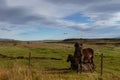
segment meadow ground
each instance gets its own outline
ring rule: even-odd
[[[92,73],[90,72],[83,72],[82,74],[78,74],[77,71],[73,71],[68,69],[70,67],[70,63],[67,63],[66,61],[68,54],[72,54],[74,53],[74,49],[73,44],[52,43],[49,43],[33,42],[29,44],[28,44],[25,42],[21,42],[16,45],[13,43],[8,43],[4,42],[3,44],[1,41],[0,46],[0,54],[6,55],[9,56],[16,57],[20,56],[27,57],[29,56],[29,52],[31,52],[31,56],[34,57],[40,57],[38,58],[31,59],[31,66],[29,66],[29,62],[28,59],[18,59],[4,58],[0,56],[0,80],[120,80],[120,46],[116,45],[92,45],[84,44],[84,47],[89,47],[94,49],[95,51],[95,57],[94,59],[96,67],[96,71]],[[103,53],[104,55],[104,62],[103,75],[101,78],[100,73],[100,54]]]

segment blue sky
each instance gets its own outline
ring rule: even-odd
[[[70,0],[0,0],[0,38],[7,38],[19,40],[51,40],[51,39],[55,40],[59,40],[69,38],[108,38],[119,37],[120,35],[120,5],[120,1],[118,0]]]
[[[91,22],[89,17],[83,15],[79,13],[77,13],[67,16],[64,18],[63,19],[74,22],[79,23],[90,23]]]

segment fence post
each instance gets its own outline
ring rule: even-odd
[[[28,57],[29,63],[29,68],[31,65],[31,52],[29,52],[29,59]]]
[[[103,74],[103,53],[101,53],[101,77]]]

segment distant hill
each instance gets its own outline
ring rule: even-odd
[[[120,39],[120,36],[118,36],[114,38]]]
[[[67,39],[63,40],[63,42],[74,43],[74,42],[87,43],[99,43],[97,44],[102,43],[120,43],[120,38],[104,38],[90,39],[85,39],[79,38],[81,39],[77,38],[73,38],[71,39]]]
[[[44,40],[41,42],[58,42],[63,40]]]
[[[0,41],[14,41],[16,40],[12,39],[0,38]]]

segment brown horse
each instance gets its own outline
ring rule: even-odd
[[[88,63],[92,64],[93,68],[92,66],[92,69],[95,70],[95,65],[93,60],[94,56],[94,50],[91,48],[86,48],[82,50],[82,62],[84,63]]]

